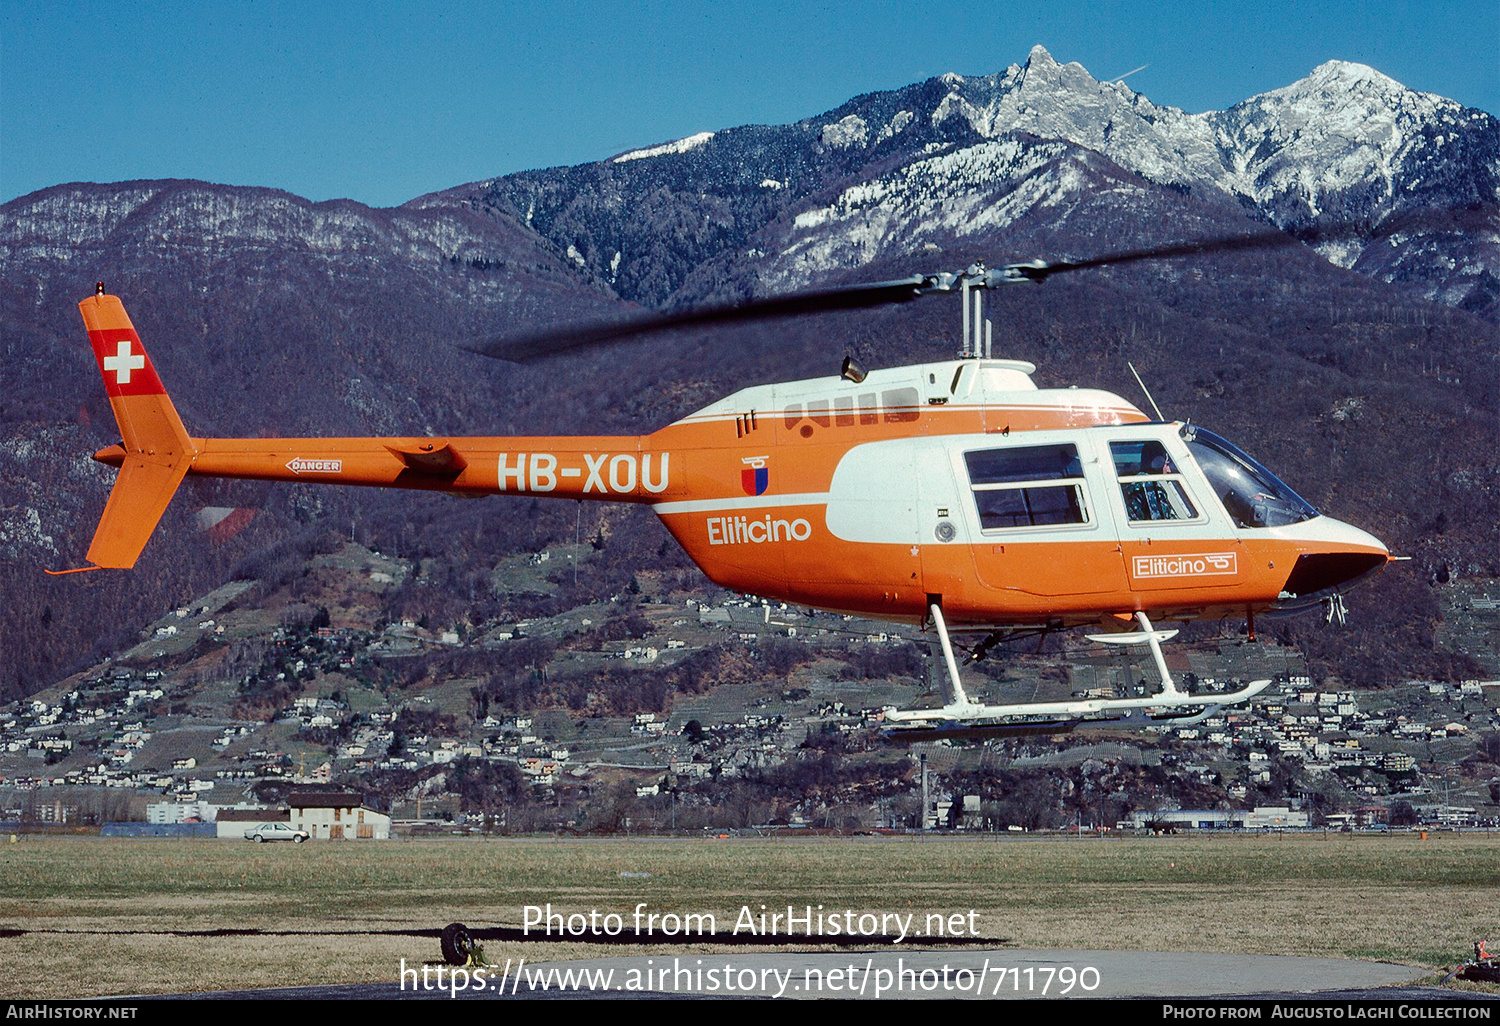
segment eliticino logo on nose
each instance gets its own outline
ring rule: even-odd
[[[1132,573],[1136,579],[1171,577],[1227,575],[1237,574],[1236,553],[1208,553],[1161,555],[1138,555],[1133,558]]]

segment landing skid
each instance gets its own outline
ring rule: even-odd
[[[943,689],[944,706],[934,709],[906,710],[886,709],[886,723],[913,725],[889,732],[906,737],[920,730],[944,732],[940,736],[953,737],[958,730],[984,731],[974,737],[1066,732],[1080,725],[1106,725],[1132,719],[1132,727],[1150,722],[1198,722],[1221,707],[1246,702],[1269,686],[1270,680],[1256,680],[1236,692],[1193,695],[1178,689],[1165,663],[1159,643],[1176,636],[1177,630],[1156,631],[1143,611],[1134,613],[1141,631],[1118,634],[1087,635],[1090,640],[1108,644],[1145,644],[1150,648],[1160,675],[1161,690],[1149,696],[1133,698],[1093,699],[992,705],[971,701],[960,680],[948,632],[939,605],[929,606],[948,673],[947,687]],[[1145,715],[1159,710],[1167,715],[1158,717]]]

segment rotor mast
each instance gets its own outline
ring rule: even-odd
[[[983,283],[976,284],[976,280],[966,271],[961,280],[961,288],[963,311],[963,332],[960,359],[992,358],[992,323],[983,317]]]
[[[917,287],[920,293],[939,291],[954,291],[955,285],[962,296],[962,320],[961,359],[988,359],[992,357],[993,324],[983,316],[983,293],[985,289],[1024,283],[1039,283],[1046,274],[1040,272],[1047,266],[1039,260],[1029,264],[1012,264],[995,271],[988,270],[982,262],[976,262],[961,272],[926,275]]]

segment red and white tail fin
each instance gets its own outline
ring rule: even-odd
[[[80,309],[121,434],[122,444],[100,452],[97,457],[121,468],[87,556],[92,568],[132,568],[197,453],[118,297],[104,294],[102,284],[97,294],[80,302]]]

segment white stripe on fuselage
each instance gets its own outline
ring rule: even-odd
[[[651,507],[659,515],[686,513],[711,512],[791,506],[824,505],[828,502],[828,492],[717,498],[656,503]]]
[[[1076,414],[1082,412],[1098,415],[1113,415],[1118,422],[1130,416],[1145,416],[1133,406],[1096,406],[1055,403],[1033,404],[1011,403],[951,403],[939,406],[923,405],[881,406],[865,409],[850,409],[832,410],[817,414],[831,419],[835,413],[842,415],[855,415],[872,413],[882,416],[886,414],[909,414],[913,412],[950,415],[956,413],[1060,412]],[[729,423],[744,417],[745,413],[723,412],[691,414],[676,421],[674,425],[714,423]],[[757,411],[758,419],[767,420],[784,416],[781,411]],[[808,413],[801,413],[799,419],[809,419]]]

